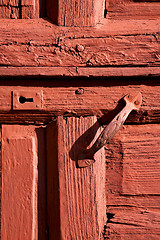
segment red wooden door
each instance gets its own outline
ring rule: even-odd
[[[0,56],[0,73],[1,77],[0,98],[0,121],[2,125],[2,240],[33,239],[37,240],[54,239],[91,239],[143,239],[149,236],[152,239],[159,239],[159,214],[160,210],[159,191],[159,149],[160,95],[159,80],[151,77],[160,76],[159,28],[160,4],[159,0],[71,0],[46,0],[46,14],[52,21],[48,19],[40,19],[39,16],[45,16],[45,1],[39,0],[18,1],[0,0]],[[120,99],[131,90],[139,89],[142,93],[143,101],[141,112],[133,113],[124,127],[107,148],[106,153],[102,150],[96,154],[96,163],[88,168],[82,169],[76,168],[75,158],[81,147],[84,148],[91,143],[99,128],[98,118],[112,110]],[[106,211],[104,190],[105,160],[106,158],[106,182],[107,216]],[[21,94],[31,100],[23,105],[19,100]],[[5,80],[9,75],[13,78]],[[33,102],[36,97],[38,103]],[[15,76],[21,77],[18,81]]]

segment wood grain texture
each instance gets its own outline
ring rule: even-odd
[[[119,86],[119,82],[111,86],[110,82],[106,81],[101,86],[99,78],[98,81],[92,81],[92,86],[88,86],[89,82],[85,81],[79,82],[78,87],[76,81],[63,86],[64,82],[60,81],[57,86],[57,82],[46,81],[40,86],[33,86],[28,88],[28,85],[22,87],[12,86],[12,81],[10,86],[0,86],[0,122],[8,123],[13,121],[31,124],[31,123],[44,124],[50,121],[55,115],[76,116],[96,115],[98,117],[102,117],[105,113],[106,115],[102,123],[111,121],[111,117],[113,118],[116,113],[121,110],[124,104],[122,99],[118,105],[118,101],[130,92],[139,91],[142,93],[143,99],[142,105],[140,111],[131,113],[127,121],[129,123],[143,123],[160,122],[160,109],[159,82],[155,81],[150,84],[147,81],[146,84],[137,85],[136,82],[132,83]],[[27,93],[29,98],[33,98],[33,101],[35,101],[33,93],[42,91],[42,107],[37,107],[34,113],[26,111],[25,103],[21,104],[21,106],[15,110],[13,110],[13,91],[17,91]],[[34,85],[32,79],[30,84]],[[32,102],[31,105],[30,110],[32,110]],[[137,84],[140,84],[139,80]]]
[[[115,208],[113,212],[115,212],[115,217],[110,220],[108,224],[108,226],[106,230],[106,237],[109,237],[109,239],[131,239],[135,240],[138,239],[142,240],[146,238],[159,240],[160,235],[159,224],[159,218],[160,214],[159,210],[153,211],[155,210],[145,210],[137,209],[137,207],[124,207],[124,206],[120,208]]]
[[[56,239],[101,239],[104,226],[106,221],[105,184],[105,165],[103,149],[97,153],[95,157],[96,161],[92,166],[82,169],[76,167],[76,160],[81,148],[84,148],[91,143],[94,138],[99,127],[95,117],[77,118],[63,118],[62,116],[57,118],[57,130],[55,130],[55,124],[48,125],[47,141],[48,171],[48,197],[49,231],[51,239],[56,236]],[[55,233],[53,229],[53,224],[57,218],[56,231]],[[55,194],[59,200],[59,205],[54,199]],[[55,219],[54,211],[55,207],[58,215]],[[56,186],[58,180],[59,185],[58,190]],[[56,143],[55,151],[52,150]],[[55,170],[56,163],[58,169]]]
[[[95,26],[96,24],[101,22],[103,17],[104,17],[104,1],[102,0],[96,1],[98,0],[85,0],[87,1],[79,0],[48,0],[46,5],[47,11],[47,16],[51,19],[57,24],[61,26]]]
[[[20,0],[22,1],[16,0],[10,0],[12,1],[6,0],[0,0],[0,18],[7,19],[21,19],[38,18],[39,16],[39,0]]]
[[[106,177],[106,191],[108,211],[108,217],[110,218],[107,225],[106,234],[109,234],[110,239],[116,239],[120,236],[120,239],[144,239],[144,236],[148,236],[152,239],[159,239],[160,234],[159,227],[160,205],[159,180],[160,174],[160,154],[159,149],[160,139],[159,132],[160,128],[159,124],[154,125],[144,125],[138,126],[134,125],[128,126],[124,126],[114,138],[106,147],[106,162],[107,166]]]
[[[2,26],[0,30],[0,65],[3,66],[26,67],[53,67],[58,66],[69,67],[99,67],[132,66],[160,66],[159,49],[159,21],[140,21],[137,27],[137,21],[132,21],[127,24],[122,21],[112,23],[107,21],[107,22],[104,26],[97,28],[65,28],[57,27],[47,22],[39,19],[38,24],[34,24],[33,21],[24,21],[14,24],[7,23]]]
[[[128,85],[126,86],[113,86],[99,87],[101,86],[95,87],[83,87],[83,86],[79,88],[75,87],[71,87],[65,88],[57,87],[54,92],[52,88],[45,88],[43,91],[43,110],[54,110],[56,106],[56,108],[60,110],[64,109],[64,107],[66,111],[73,111],[73,113],[80,109],[86,110],[91,108],[94,111],[99,110],[103,112],[103,109],[113,110],[117,105],[118,101],[126,94],[136,90],[140,91],[142,93],[143,99],[141,110],[160,110],[159,91],[159,86],[148,86],[142,85],[138,86],[134,85]],[[77,94],[77,89],[83,89],[83,94]]]
[[[34,126],[6,125],[2,125],[2,185],[1,216],[2,225],[1,232],[1,240],[23,239],[25,240],[32,239],[46,239],[46,214],[45,183],[44,148],[44,133],[43,129]]]
[[[65,110],[61,111],[52,111],[44,113],[38,113],[26,112],[16,113],[18,112],[9,113],[3,112],[5,113],[0,113],[0,123],[11,124],[13,123],[29,125],[31,124],[40,125],[46,125],[52,121],[56,119],[57,116],[62,115],[67,116],[65,117],[74,116],[84,116],[93,115],[93,112],[98,117],[100,124],[105,125],[109,123],[113,117],[113,113],[107,110],[103,111],[104,115],[101,117],[99,117],[99,111],[94,111],[90,109],[84,111],[82,110],[75,113],[71,112],[66,112]],[[132,112],[129,116],[126,121],[126,124],[135,124],[154,123],[159,123],[160,121],[160,111],[139,111],[138,113]]]
[[[148,19],[156,19],[160,17],[160,4],[158,0],[152,1],[144,1],[124,0],[119,1],[115,0],[109,0],[109,1],[106,5],[107,12],[107,16],[106,17],[113,19]]]
[[[58,44],[49,43],[49,45],[44,46],[37,42],[31,43],[20,43],[14,42],[11,44],[1,44],[0,47],[1,56],[0,59],[0,65],[5,66],[12,66],[16,67],[25,66],[25,67],[30,66],[36,67],[41,66],[41,67],[52,66],[78,66],[93,66],[118,66],[122,65],[129,66],[139,65],[148,66],[160,66],[159,51],[159,43],[156,39],[154,35],[147,36],[145,35],[139,35],[137,36],[122,36],[102,38],[89,38],[69,39],[65,39]]]
[[[123,77],[144,76],[149,77],[156,76],[160,76],[160,67],[148,67],[144,69],[145,68],[139,67],[98,67],[94,68],[90,67],[2,67],[1,65],[0,70],[0,76],[7,76],[5,77],[12,76],[25,76],[23,77],[30,76],[34,77],[32,76],[46,77],[50,76],[71,77],[101,77],[118,77],[125,76]]]
[[[40,1],[38,0],[21,0],[21,18],[23,19],[38,18],[39,18],[40,14]]]
[[[137,195],[141,194],[156,195],[160,195],[159,180],[160,182],[160,134],[159,136],[160,126],[158,125],[153,126],[148,126],[142,127],[134,127],[134,133],[133,131],[128,134],[124,137],[124,142],[126,139],[126,143],[123,144],[124,155],[123,174],[122,190],[122,194],[127,195]]]
[[[0,18],[7,18],[16,19],[20,18],[20,7],[19,0],[14,0],[10,1],[8,0],[0,0]]]
[[[35,140],[28,136],[25,140],[24,135],[25,127],[2,126],[2,163],[3,161],[2,168],[2,211],[1,215],[2,223],[2,230],[1,234],[2,240],[9,239],[34,239],[38,239],[37,228],[37,221],[38,223],[37,214],[37,180],[38,176],[37,169],[37,156],[32,152],[36,151],[36,144]],[[20,135],[20,132],[23,132],[23,136]],[[27,130],[29,134],[29,129],[27,129]],[[15,182],[15,178],[17,179]]]

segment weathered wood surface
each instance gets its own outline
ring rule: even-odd
[[[47,76],[74,77],[122,77],[122,76],[127,77],[140,76],[138,77],[144,76],[148,77],[149,76],[160,76],[160,67],[149,67],[145,68],[141,67],[116,67],[118,68],[112,67],[98,67],[94,68],[90,67],[6,67],[1,66],[0,69],[0,76],[18,76],[24,76],[22,77],[31,76],[37,76],[42,77]]]
[[[107,168],[106,175],[106,192],[108,209],[107,210],[109,219],[106,230],[106,234],[109,234],[111,239],[115,239],[119,237],[122,239],[144,239],[144,235],[153,239],[159,239],[160,235],[159,225],[160,223],[160,193],[159,189],[160,171],[160,124],[152,125],[147,125],[135,126],[137,125],[124,126],[114,138],[106,147],[106,164]]]
[[[159,42],[158,38],[159,34],[159,20],[151,21],[138,21],[140,22],[133,21],[127,22],[123,21],[113,22],[106,20],[106,24],[101,26],[98,28],[70,28],[58,27],[44,20],[32,21],[13,21],[13,23],[6,21],[1,24],[0,22],[0,66],[31,67],[45,67],[62,66],[66,67],[71,66],[77,67],[102,66],[148,66],[160,66],[159,47]]]
[[[71,0],[73,1],[67,0],[48,0],[46,4],[46,8],[47,14],[48,17],[53,20],[53,22],[59,25],[64,26],[94,26],[98,23],[102,21],[102,18],[104,18],[104,1],[102,0],[85,0],[87,1],[79,0]]]
[[[13,122],[18,124],[25,124],[46,125],[52,121],[55,120],[57,115],[63,115],[67,117],[72,116],[84,116],[93,115],[93,112],[95,112],[95,115],[99,116],[99,112],[98,111],[94,111],[90,109],[88,109],[84,111],[77,111],[77,113],[76,114],[71,112],[59,111],[58,110],[53,112],[39,113],[25,112],[1,113],[0,116],[0,123],[12,124]],[[158,123],[160,122],[160,111],[140,111],[138,112],[132,112],[129,116],[126,121],[126,124],[131,124]],[[114,116],[111,110],[111,112],[106,110],[105,112],[104,110],[104,118],[102,115],[102,120],[100,117],[99,120],[100,124],[105,125],[109,123],[112,119]]]
[[[21,17],[22,19],[39,18],[40,14],[40,0],[21,0]]]
[[[152,19],[156,19],[160,17],[160,2],[155,0],[144,0],[140,1],[136,0],[137,1],[131,0],[120,0],[122,1],[116,0],[109,0],[106,5],[107,13],[106,17],[108,18],[115,19],[147,19],[145,20]]]
[[[106,238],[113,239],[123,239],[128,240],[132,239],[134,240],[138,239],[141,240],[146,239],[150,239],[159,240],[160,236],[160,231],[159,227],[160,221],[159,222],[160,216],[160,211],[158,210],[146,210],[136,207],[138,206],[134,206],[128,207],[124,206],[119,208],[113,208],[115,209],[111,212],[115,212],[115,217],[111,219],[107,225],[108,225],[108,227],[105,234]],[[143,200],[146,201],[146,199]]]
[[[115,82],[115,86],[110,84],[108,81],[103,81],[103,86],[97,86],[101,82],[99,80],[93,80],[91,84],[92,86],[88,86],[89,82],[85,81],[79,82],[80,86],[77,86],[77,82],[74,81],[65,83],[59,80],[59,84],[53,81],[49,81],[41,82],[42,86],[36,87],[36,83],[31,80],[24,87],[10,86],[0,86],[0,122],[10,123],[14,121],[18,123],[22,122],[27,124],[45,124],[51,121],[53,116],[60,115],[70,116],[95,115],[98,117],[102,117],[104,113],[108,115],[100,122],[109,122],[114,115],[115,111],[112,112],[116,107],[119,112],[123,106],[124,102],[122,100],[118,105],[118,101],[127,94],[138,90],[142,93],[143,101],[140,111],[131,113],[127,121],[129,123],[143,123],[160,122],[160,98],[159,94],[160,92],[159,81],[153,79],[152,82],[153,86],[148,82],[146,80],[146,84],[137,85],[139,82],[133,84],[126,84],[119,86],[119,82]],[[24,107],[24,111],[21,105],[20,109],[13,110],[13,94],[14,90],[21,92],[28,92],[29,97],[34,99],[33,93],[42,91],[42,106],[36,108],[34,113],[29,111],[33,110],[32,103],[30,103],[31,107],[26,110],[25,104],[30,105],[27,103],[23,103]],[[35,86],[27,88],[29,83]],[[12,80],[10,84],[12,84]]]
[[[0,18],[8,18],[15,19],[20,18],[20,11],[19,0],[11,0],[13,1],[5,0],[0,0]]]
[[[67,111],[72,109],[73,112],[79,109],[87,109],[91,108],[96,111],[97,110],[103,111],[103,109],[113,110],[113,108],[117,106],[118,101],[125,95],[135,90],[141,91],[143,97],[143,101],[142,103],[141,110],[160,110],[159,85],[153,86],[148,86],[142,85],[138,86],[134,85],[128,85],[126,86],[122,86],[90,87],[82,87],[78,88],[76,87],[60,88],[56,88],[54,92],[52,88],[47,88],[43,90],[43,110],[54,110],[56,106],[56,108],[60,110],[64,109]],[[82,91],[82,94],[77,92]]]
[[[39,16],[39,0],[20,0],[22,1],[16,0],[10,0],[12,1],[6,0],[0,0],[0,18],[7,19],[21,19],[21,18],[25,19],[34,18],[38,18]]]
[[[59,239],[101,239],[106,221],[105,183],[105,168],[104,149],[100,150],[95,156],[96,161],[93,165],[86,168],[76,168],[76,161],[81,148],[85,148],[94,142],[100,130],[99,125],[96,120],[96,117],[66,118],[66,119],[62,116],[57,118],[57,122],[52,122],[47,128],[47,159],[48,165],[47,169],[48,193],[48,204],[49,236],[50,240],[54,238]]]
[[[1,113],[0,116],[0,123],[12,124],[13,122],[18,124],[25,124],[46,125],[52,121],[53,120],[55,120],[57,115],[63,115],[67,117],[70,116],[84,116],[93,115],[93,110],[92,112],[89,108],[88,111],[87,109],[85,114],[84,111],[78,112],[77,110],[77,114],[73,114],[72,112],[68,112],[62,111],[61,112],[57,111],[48,113],[37,113],[33,114],[30,112],[16,113],[18,112],[10,113]],[[156,123],[160,123],[160,111],[139,111],[138,113],[132,112],[127,119],[126,122],[128,124]],[[105,125],[107,124],[112,120],[113,116],[109,111],[104,111],[104,116],[107,116],[104,121],[99,118],[100,125],[101,124]],[[98,113],[94,112],[96,113],[94,114],[98,116]]]
[[[43,129],[34,126],[6,125],[2,125],[2,188],[1,211],[1,240],[24,239],[24,240],[33,239],[46,239],[46,204],[45,193],[46,195],[45,185],[44,146],[44,133]]]

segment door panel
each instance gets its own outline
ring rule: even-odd
[[[160,223],[160,193],[159,189],[160,175],[160,124],[151,124],[149,125],[129,125],[120,130],[110,144],[106,145],[109,150],[106,150],[107,177],[107,204],[108,208],[107,210],[109,219],[108,220],[108,225],[107,234],[110,234],[111,239],[116,239],[120,236],[121,239],[144,239],[145,236],[151,239],[159,239],[160,235],[160,231],[159,227]]]
[[[46,194],[45,189],[45,177],[43,170],[45,164],[44,153],[44,134],[42,128],[33,126],[13,125],[2,125],[2,189],[1,212],[1,222],[2,231],[1,229],[2,240],[22,239],[26,240],[33,239],[46,239],[46,202],[45,198]]]

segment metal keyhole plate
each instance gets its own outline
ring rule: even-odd
[[[16,91],[18,90],[13,91],[12,97],[13,95],[13,110],[37,110],[42,109],[42,91],[37,91],[29,89],[30,90],[24,90]]]

